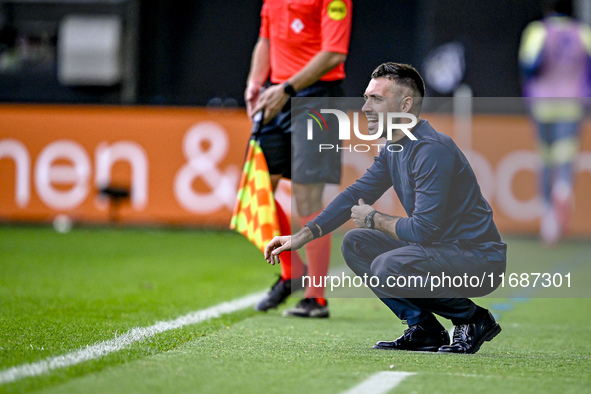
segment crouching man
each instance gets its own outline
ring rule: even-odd
[[[407,322],[409,327],[400,338],[392,341],[380,341],[373,348],[418,351],[435,351],[447,353],[476,353],[485,341],[493,339],[502,329],[489,311],[475,304],[469,298],[489,294],[499,285],[499,275],[506,270],[506,245],[501,239],[493,220],[493,211],[482,195],[474,173],[466,158],[450,137],[435,130],[427,121],[419,117],[425,90],[421,75],[410,65],[385,62],[374,71],[364,95],[366,102],[362,109],[367,118],[369,132],[373,134],[386,132],[385,122],[387,113],[407,113],[415,116],[418,122],[410,131],[396,130],[389,136],[386,146],[363,176],[339,195],[314,219],[294,235],[274,238],[266,247],[265,258],[271,264],[277,263],[280,252],[299,249],[307,243],[331,232],[351,218],[357,227],[345,235],[342,246],[343,257],[356,275],[377,277],[380,283],[371,289],[400,319]],[[409,217],[403,218],[379,212],[370,206],[392,186]],[[421,278],[423,283],[397,287],[389,286],[399,276]],[[448,333],[434,315],[450,319],[455,326],[451,343]],[[442,278],[464,278],[461,282],[449,280],[442,286]],[[387,150],[388,143],[400,145],[403,149]],[[476,277],[488,279],[478,283],[464,279]]]

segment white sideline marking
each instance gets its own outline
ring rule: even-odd
[[[363,394],[367,393],[378,394],[382,394],[386,393],[394,388],[407,377],[415,374],[416,373],[391,371],[383,371],[375,374],[351,389],[342,394]]]
[[[43,374],[52,370],[75,365],[87,361],[100,358],[155,335],[163,332],[202,322],[206,320],[219,317],[223,315],[245,309],[256,304],[267,292],[261,292],[230,301],[222,303],[206,309],[190,313],[169,321],[162,321],[148,327],[140,328],[134,328],[124,334],[113,339],[94,344],[73,352],[58,356],[48,358],[38,362],[25,364],[0,371],[0,384],[10,383],[25,378]]]

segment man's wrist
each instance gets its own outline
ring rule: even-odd
[[[374,229],[376,228],[375,223],[375,218],[374,220],[375,215],[379,212],[377,210],[373,210],[367,215],[364,221],[365,227],[370,229]]]
[[[301,247],[307,243],[312,241],[315,239],[313,234],[309,227],[303,227],[299,232],[295,234],[294,238],[298,238],[295,240],[298,245],[298,248]]]
[[[263,84],[256,83],[254,82],[248,81],[246,85],[247,89],[256,89],[260,90],[262,88]]]
[[[295,89],[290,83],[286,81],[282,84],[284,93],[285,93],[291,97],[295,97],[297,95],[297,91]]]
[[[392,216],[376,211],[373,218],[374,222],[374,229],[378,230],[387,234],[397,240],[400,240],[396,232],[396,226],[397,222],[402,218],[398,216]]]
[[[317,224],[312,221],[308,221],[305,225],[305,228],[308,228],[313,238],[311,239],[315,239],[318,238],[322,236],[322,230]]]

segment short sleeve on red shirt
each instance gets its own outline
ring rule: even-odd
[[[352,15],[352,0],[323,0],[321,22],[321,29],[322,39],[321,50],[340,53],[347,54],[349,45],[351,29]]]
[[[259,36],[263,38],[269,38],[269,28],[268,9],[266,5],[267,4],[263,4],[261,11],[261,24],[260,29]]]

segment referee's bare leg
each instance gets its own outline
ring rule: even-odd
[[[323,201],[324,183],[303,184],[297,183],[292,183],[292,191],[296,201],[298,214],[301,220],[301,226],[303,226],[309,221],[313,219],[323,210],[324,206]],[[325,277],[328,273],[330,259],[331,235],[329,234],[305,245],[306,255],[308,266],[307,276],[311,278],[315,278],[318,285],[322,282],[321,278]],[[327,304],[324,295],[325,289],[321,286],[309,286],[305,289],[304,300],[316,300],[309,303],[314,304],[320,304],[315,307],[322,310]]]
[[[272,286],[270,291],[263,297],[255,307],[255,310],[264,311],[275,308],[281,304],[294,292],[302,288],[302,277],[307,270],[297,251],[285,252],[280,255],[280,263],[281,273],[276,283]],[[289,218],[280,204],[276,200],[277,212],[281,235],[289,235],[292,233]],[[270,175],[273,191],[274,193],[282,177],[282,174],[272,174]]]

